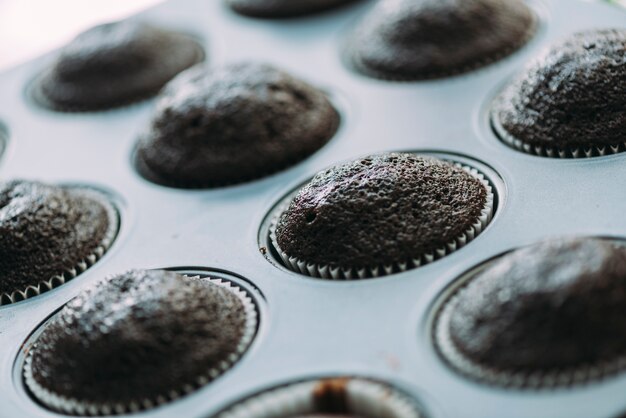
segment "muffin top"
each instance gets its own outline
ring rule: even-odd
[[[167,86],[162,94],[148,131],[139,141],[136,162],[141,174],[154,182],[182,187],[211,187],[241,182],[264,176],[298,162],[323,146],[334,135],[339,123],[339,115],[322,92],[306,83],[280,70],[268,65],[249,63],[241,63],[210,70],[200,66],[181,74]]]
[[[463,235],[478,219],[487,202],[487,189],[482,182],[449,161],[407,153],[387,153],[363,158],[322,171],[300,190],[280,217],[276,229],[276,238],[280,249],[290,256],[321,265],[345,267],[366,267],[404,262],[436,250]]]
[[[504,135],[509,135],[528,144],[547,147],[572,148],[622,144],[625,140],[626,124],[626,97],[623,93],[626,89],[626,29],[607,29],[577,33],[547,49],[526,67],[521,75],[503,91],[495,103],[494,115],[504,131]]]
[[[301,16],[316,13],[350,3],[357,0],[259,0],[227,0],[227,2],[233,10],[241,14],[253,17],[268,18],[279,18]]]
[[[102,246],[108,231],[118,220],[110,218],[112,209],[106,207],[107,203],[101,199],[95,199],[95,195],[83,189],[74,189],[49,185],[32,181],[16,180],[0,183],[0,294],[24,290],[29,286],[36,286],[66,272],[94,254]]]
[[[405,80],[441,77],[467,71],[495,61],[519,48],[528,40],[535,30],[535,16],[522,0],[383,0],[374,8],[357,29],[353,39],[348,46],[356,68],[368,75],[381,78]]]
[[[210,370],[222,372],[222,363],[232,363],[232,356],[239,354],[246,325],[246,311],[243,303],[235,293],[229,289],[202,278],[190,278],[168,271],[149,271],[135,270],[103,281],[84,291],[68,303],[45,327],[32,349],[32,377],[36,385],[63,397],[101,405],[127,404],[162,397],[169,398],[169,393],[176,392],[182,394],[187,386],[195,387],[200,377],[208,378]],[[40,392],[30,384],[31,391],[37,397]]]
[[[451,340],[458,350],[473,362],[498,370],[527,372],[558,370],[592,365],[602,361],[610,361],[626,353],[626,322],[624,318],[624,306],[626,302],[626,249],[616,246],[611,242],[588,238],[574,239],[569,238],[544,242],[514,251],[500,258],[471,280],[467,287],[459,291],[458,300],[454,305],[449,325]]]
[[[202,60],[204,55],[198,43],[187,36],[139,22],[127,20],[96,26],[80,34],[61,50],[57,58],[43,74],[37,85],[37,91],[42,100],[52,107],[61,110],[96,110],[118,106],[149,97],[157,93],[164,84],[181,71]]]

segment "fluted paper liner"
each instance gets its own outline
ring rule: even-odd
[[[588,158],[611,155],[626,151],[626,141],[618,144],[610,145],[591,145],[587,147],[581,146],[568,147],[564,148],[558,147],[550,147],[542,145],[531,145],[511,135],[502,125],[497,114],[497,109],[492,109],[490,118],[493,129],[500,140],[510,147],[527,154],[543,157],[563,159],[567,159]]]
[[[202,373],[192,381],[180,388],[173,388],[168,392],[149,399],[137,399],[128,403],[92,403],[56,394],[40,385],[34,378],[32,368],[32,353],[36,351],[37,345],[36,340],[29,349],[23,368],[23,375],[25,384],[35,398],[49,408],[58,412],[74,415],[87,416],[116,415],[136,412],[153,408],[168,403],[196,390],[219,377],[229,369],[240,359],[251,344],[256,333],[258,322],[257,308],[249,294],[244,290],[231,282],[216,278],[196,276],[190,277],[196,279],[207,280],[214,284],[225,288],[234,294],[242,303],[245,311],[246,321],[242,335],[236,350],[225,360],[221,361],[217,366]]]
[[[359,268],[353,267],[335,267],[310,262],[296,257],[290,256],[280,248],[276,235],[276,228],[282,213],[286,210],[297,191],[285,198],[274,211],[270,222],[269,231],[270,242],[282,261],[284,266],[293,271],[312,277],[335,280],[345,280],[371,278],[375,278],[409,270],[430,263],[448,255],[461,248],[471,241],[482,232],[491,220],[494,212],[494,198],[493,187],[483,174],[475,168],[454,161],[446,160],[452,162],[457,167],[461,168],[484,185],[487,192],[485,205],[476,221],[461,235],[439,248],[431,252],[417,255],[411,259],[387,265],[379,265]]]
[[[445,297],[436,312],[432,333],[435,346],[440,355],[453,369],[469,378],[491,385],[522,389],[546,389],[584,384],[615,373],[626,368],[626,355],[593,364],[583,364],[579,366],[556,370],[542,371],[510,371],[489,367],[472,360],[461,352],[452,341],[449,328],[451,317],[460,295],[467,288],[472,285],[472,280],[484,269],[481,269],[461,279],[459,284]]]
[[[85,271],[99,260],[111,246],[117,235],[119,228],[120,221],[118,212],[114,206],[103,193],[95,190],[81,187],[73,187],[68,189],[81,194],[101,204],[107,213],[108,223],[108,228],[100,244],[94,249],[93,253],[89,255],[75,265],[35,285],[30,285],[23,289],[17,289],[9,293],[0,293],[0,306],[17,302],[37,296],[43,293],[58,287],[71,280]]]
[[[280,388],[267,391],[241,402],[219,414],[216,418],[289,418],[300,415],[309,414],[327,414],[334,411],[321,411],[316,407],[314,394],[317,386],[327,380],[332,382],[333,378],[316,380],[292,384]],[[340,379],[346,379],[345,392],[348,414],[356,414],[365,418],[425,418],[412,400],[402,393],[387,385],[370,380],[358,378],[336,378]]]

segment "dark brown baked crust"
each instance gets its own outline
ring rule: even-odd
[[[202,60],[204,55],[199,44],[190,38],[181,34],[133,21],[121,21],[97,26],[79,35],[61,50],[54,63],[46,70],[38,81],[35,90],[36,95],[40,96],[42,103],[59,110],[100,110],[126,104],[154,95],[176,74]]]
[[[515,251],[502,257],[472,279],[468,287],[460,291],[449,325],[452,342],[462,354],[474,362],[490,368],[512,372],[552,371],[596,364],[601,361],[610,361],[626,353],[626,322],[623,317],[626,300],[626,248],[616,248],[612,243],[595,239],[563,239],[541,243]]]
[[[196,379],[214,369],[220,370],[220,363],[236,352],[244,331],[246,315],[243,303],[229,290],[205,279],[185,277],[171,272],[138,270],[123,274],[89,288],[68,303],[45,328],[37,340],[32,356],[32,367],[34,380],[44,388],[58,395],[77,399],[81,402],[113,404],[154,399],[174,391],[183,392],[185,385],[195,386]]]
[[[0,293],[10,293],[24,290],[29,286],[36,286],[75,267],[89,256],[101,245],[112,221],[101,202],[94,200],[79,189],[63,188],[30,181],[16,180],[0,184]]]
[[[360,159],[318,173],[311,181],[300,190],[287,209],[280,217],[276,229],[277,242],[283,252],[292,257],[322,265],[357,268],[402,263],[438,249],[462,235],[479,217],[486,204],[487,190],[481,182],[454,164],[443,160],[406,153],[388,153]]]
[[[370,76],[387,79],[412,80],[442,77],[468,71],[495,61],[513,52],[525,44],[535,31],[535,15],[522,0],[403,0],[394,2],[381,2],[365,19],[348,45],[348,52],[356,69]]]
[[[334,135],[339,123],[338,113],[322,92],[282,71],[268,65],[243,63],[210,70],[198,66],[176,78],[163,92],[149,130],[139,141],[136,156],[137,168],[143,176],[155,182],[178,187],[209,187],[236,183],[262,177],[294,164],[318,150]]]
[[[317,13],[351,3],[358,0],[226,0],[229,6],[235,11],[246,16],[262,18],[283,18],[307,15]]]
[[[626,140],[626,94],[626,68],[624,64],[626,57],[626,29],[607,29],[577,33],[548,49],[531,63],[521,75],[505,89],[495,103],[494,113],[503,129],[512,136],[528,144],[562,149],[623,144]]]

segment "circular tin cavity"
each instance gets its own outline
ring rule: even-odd
[[[47,326],[61,311],[65,305],[61,306],[37,326],[22,345],[14,362],[13,377],[14,383],[20,396],[33,402],[41,407],[54,411],[76,416],[118,415],[138,412],[153,409],[181,398],[195,391],[208,384],[230,370],[250,349],[256,339],[260,320],[260,308],[259,301],[263,296],[249,281],[239,276],[220,270],[197,267],[173,267],[161,269],[178,273],[188,277],[196,277],[206,279],[233,292],[243,303],[248,318],[246,322],[246,331],[242,337],[241,350],[230,355],[227,361],[222,361],[216,368],[199,375],[195,382],[180,388],[174,388],[167,393],[150,399],[144,399],[126,404],[119,403],[111,404],[95,404],[57,395],[41,387],[34,380],[32,373],[32,350],[37,346],[37,341]]]
[[[332,416],[337,415],[346,417],[377,418],[383,417],[390,418],[425,418],[422,408],[412,399],[399,390],[385,383],[358,377],[334,377],[310,380],[285,385],[259,393],[236,403],[216,415],[215,418],[286,418],[311,415],[320,416]]]
[[[142,179],[155,185],[171,188],[194,190],[201,189],[212,189],[244,185],[255,181],[259,181],[286,171],[313,157],[342,135],[348,124],[349,116],[349,104],[342,92],[326,85],[311,82],[310,86],[324,96],[334,111],[336,118],[332,134],[324,139],[323,143],[308,152],[302,153],[294,147],[300,138],[290,137],[292,145],[290,150],[282,156],[268,147],[255,155],[255,164],[251,164],[252,160],[242,152],[247,147],[251,147],[251,139],[247,137],[243,140],[231,140],[229,146],[224,145],[227,141],[222,140],[219,153],[205,145],[196,145],[204,142],[206,135],[193,134],[194,141],[187,139],[182,146],[170,147],[174,154],[190,155],[189,147],[199,155],[210,156],[214,154],[223,154],[224,158],[215,158],[216,165],[210,162],[187,159],[185,161],[190,167],[183,168],[185,164],[179,164],[175,170],[167,169],[169,173],[164,172],[162,167],[156,168],[154,163],[150,164],[142,155],[147,150],[153,150],[168,144],[151,140],[149,146],[145,144],[152,128],[152,118],[148,121],[143,131],[137,138],[129,159],[134,172]],[[202,130],[202,114],[187,120],[185,127],[166,137],[182,137],[189,129]],[[284,148],[285,138],[277,142],[277,134],[272,124],[273,119],[265,123],[272,136],[274,150]],[[229,174],[233,169],[254,166],[258,169],[243,174],[238,169],[236,175]],[[231,128],[216,136],[232,137]],[[218,122],[212,121],[213,126],[219,126]],[[270,91],[280,91],[270,86]],[[260,158],[267,154],[270,158]],[[199,136],[203,141],[197,141]],[[295,78],[295,74],[288,73]],[[185,159],[179,156],[179,160]],[[259,166],[258,161],[263,162]],[[287,154],[291,154],[287,159]]]
[[[619,67],[624,55],[619,52],[625,36],[623,30],[599,27],[595,29],[578,30],[544,48],[517,73],[508,79],[487,104],[490,129],[502,143],[515,150],[533,156],[560,159],[581,159],[613,155],[626,151],[626,138],[622,131],[623,122],[617,109],[623,108],[623,100],[619,93],[621,84],[620,76],[623,72]]]
[[[429,326],[434,347],[440,358],[453,370],[467,378],[484,384],[522,390],[552,390],[556,388],[563,388],[590,383],[615,374],[626,368],[626,353],[616,359],[599,362],[595,364],[581,364],[580,366],[546,371],[508,371],[485,365],[471,359],[457,348],[452,339],[449,327],[453,312],[460,295],[478,275],[503,257],[519,249],[515,248],[492,258],[467,271],[460,276],[437,298],[432,311]],[[620,247],[626,247],[626,243],[624,239],[596,237]]]
[[[120,230],[121,221],[120,202],[116,196],[108,192],[92,186],[81,184],[65,184],[60,186],[68,189],[79,190],[87,196],[92,199],[99,202],[104,208],[108,215],[109,225],[100,245],[88,256],[81,260],[74,266],[58,273],[46,280],[41,281],[36,285],[30,285],[23,289],[17,289],[10,293],[0,293],[0,306],[7,305],[29,299],[59,287],[80,275],[100,260],[109,250],[114,243]]]
[[[438,158],[452,163],[483,183],[487,189],[487,202],[477,222],[461,236],[431,253],[424,254],[411,260],[390,265],[381,265],[368,268],[344,268],[324,266],[306,262],[289,256],[278,247],[275,231],[278,220],[302,187],[309,182],[311,178],[301,184],[278,201],[270,211],[262,223],[259,234],[259,245],[261,253],[274,265],[308,277],[333,280],[347,280],[373,278],[381,277],[410,270],[440,259],[463,247],[479,235],[491,222],[497,211],[500,199],[504,192],[504,185],[499,175],[492,169],[486,165],[470,158],[455,154],[431,151],[409,151],[413,154]]]
[[[44,92],[43,84],[54,71],[55,61],[49,62],[25,85],[24,92],[27,100],[39,108],[49,111],[63,113],[100,113],[129,108],[147,101],[156,96],[164,85],[184,71],[206,60],[207,54],[203,39],[196,34],[172,30],[152,25],[147,25],[153,29],[169,32],[171,42],[175,39],[179,42],[178,49],[185,43],[188,50],[188,55],[176,68],[172,68],[172,62],[163,64],[169,57],[168,55],[159,57],[159,68],[138,68],[143,57],[138,56],[139,52],[135,51],[134,65],[126,65],[126,75],[124,86],[112,85],[113,81],[102,74],[97,77],[91,77],[89,85],[85,80],[75,79],[68,83],[75,95],[78,90],[83,93],[73,100],[58,103]],[[101,30],[100,38],[106,37],[105,33],[112,29],[101,31],[105,27],[111,28],[131,22],[119,21],[95,26],[77,35],[78,38],[90,32]],[[88,54],[95,55],[106,50],[107,45],[92,45],[83,49],[82,64],[86,64]],[[118,92],[117,96],[104,101],[94,102],[86,101],[86,97],[108,97],[111,92]],[[56,52],[57,60],[67,48],[72,48],[78,39],[75,38]],[[119,50],[109,49],[107,56],[112,59],[119,54]],[[123,45],[126,49],[131,48],[132,39],[127,39]],[[109,43],[125,35],[118,33],[117,36],[109,36]],[[165,45],[161,39],[161,48],[171,49],[173,45]],[[159,78],[152,79],[151,74],[158,74],[160,70]],[[150,52],[143,48],[142,55]],[[78,59],[74,58],[73,63],[76,67]],[[143,63],[145,67],[153,64]],[[147,81],[151,81],[148,85],[144,85]],[[152,62],[156,62],[154,56]],[[163,55],[164,51],[159,51]]]
[[[417,45],[411,48],[406,46],[406,38],[410,38],[409,34],[404,35],[404,42],[398,41],[398,46],[386,41],[384,36],[379,33],[382,21],[378,22],[379,15],[384,14],[384,9],[394,5],[381,6],[377,14],[372,13],[359,22],[353,32],[346,35],[342,42],[341,51],[342,61],[347,68],[358,75],[390,82],[421,82],[435,80],[444,80],[451,77],[466,76],[513,58],[537,38],[543,26],[545,17],[541,5],[533,1],[524,3],[529,13],[528,27],[519,36],[508,39],[508,43],[503,42],[497,49],[477,51],[481,48],[480,40],[490,35],[485,33],[481,38],[465,39],[466,45],[458,44],[454,51],[446,46],[445,32],[455,32],[439,27],[441,45],[424,43],[420,49]],[[442,65],[440,56],[448,56],[456,54],[463,54],[462,49],[481,52],[457,61],[449,61]],[[411,62],[410,57],[421,50],[433,54],[428,61],[429,65],[423,64],[426,57],[422,56],[422,64],[418,66],[418,61]],[[433,26],[441,26],[436,18],[430,20],[431,32],[436,32]],[[413,37],[414,42],[419,42],[425,35]],[[455,19],[449,18],[441,20],[449,23]],[[473,15],[468,13],[465,17],[466,22]],[[441,16],[446,13],[445,8],[439,11]],[[406,10],[403,17],[407,17],[411,14]],[[405,62],[404,66],[398,67],[398,62]],[[413,49],[413,54],[407,53],[409,49]],[[396,37],[400,29],[396,27]],[[378,48],[369,50],[373,46]],[[376,64],[372,65],[372,58]],[[462,20],[459,16],[453,17]],[[383,65],[386,60],[389,64]],[[447,29],[460,29],[456,27]],[[395,52],[392,57],[390,52]]]

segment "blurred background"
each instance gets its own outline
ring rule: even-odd
[[[0,0],[0,71],[9,68],[26,61],[64,44],[78,33],[96,24],[125,17],[164,0]]]
[[[125,17],[158,3],[164,0],[0,0],[0,71],[19,64],[64,44],[78,33],[96,24]],[[590,0],[594,1],[609,1],[626,7],[626,0]]]

